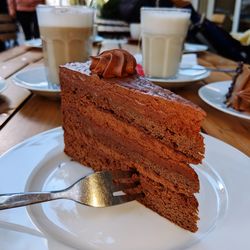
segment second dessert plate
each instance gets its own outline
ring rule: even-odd
[[[250,120],[250,114],[243,112],[238,111],[230,107],[228,107],[225,103],[226,98],[225,97],[227,93],[232,81],[222,81],[220,82],[215,82],[204,86],[200,88],[198,93],[202,100],[208,104],[216,109],[233,116],[245,119]]]
[[[19,72],[12,77],[13,82],[17,85],[23,88],[25,88],[29,90],[38,95],[39,95],[51,98],[59,98],[60,96],[60,91],[61,93],[60,87],[51,86],[48,82],[46,78],[45,67],[41,66],[37,67],[35,67]]]

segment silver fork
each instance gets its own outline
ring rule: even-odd
[[[106,207],[120,204],[124,203],[143,197],[143,193],[136,193],[132,195],[122,194],[116,194],[116,192],[137,187],[139,183],[131,180],[133,172],[116,170],[114,171],[107,171],[97,172],[89,175],[80,179],[68,188],[61,190],[56,191],[40,192],[28,192],[20,193],[0,194],[0,210],[23,206],[59,199],[68,199],[73,200],[81,204],[94,207]],[[131,182],[124,182],[129,180]]]

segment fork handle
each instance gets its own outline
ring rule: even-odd
[[[0,210],[1,210],[18,207],[44,202],[61,198],[60,193],[60,192],[55,191],[57,192],[28,192],[20,193],[4,194],[0,195]]]

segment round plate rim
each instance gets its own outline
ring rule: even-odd
[[[7,84],[5,79],[0,79],[0,93],[1,93],[7,89]]]
[[[14,84],[15,84],[20,87],[33,91],[40,92],[55,93],[59,93],[62,91],[59,89],[43,89],[36,87],[30,86],[26,84],[28,82],[23,81],[18,78],[18,75],[23,74],[27,73],[25,72],[30,72],[38,70],[42,70],[45,69],[44,66],[37,66],[30,68],[19,72],[12,76],[11,78]],[[45,81],[47,81],[46,79]]]
[[[45,136],[49,136],[49,137],[53,135],[53,139],[55,136],[59,136],[63,132],[61,127],[60,127],[45,131],[29,138],[22,142],[11,148],[3,154],[0,158],[1,159],[5,156],[12,151],[14,152],[20,147],[21,147],[36,143],[39,140]],[[207,138],[208,142],[215,143],[219,146],[222,145],[224,145],[225,149],[223,150],[228,149],[231,153],[231,151],[236,153],[239,154],[240,159],[244,161],[244,166],[246,166],[245,162],[249,161],[249,158],[243,153],[231,146],[211,136],[207,135],[204,136]],[[211,154],[212,152],[213,154],[214,150],[213,148],[211,153],[211,150],[211,148],[209,153],[211,158]],[[206,241],[205,245],[209,243],[207,241],[206,243],[207,236],[204,240]],[[201,248],[197,248],[195,246],[194,249],[199,249]],[[222,242],[226,242],[228,241],[224,241]],[[191,249],[193,249],[193,248],[192,246]],[[1,229],[1,225],[0,227]]]
[[[244,113],[240,113],[239,111],[235,111],[232,109],[221,108],[219,107],[215,104],[209,100],[204,96],[204,92],[208,87],[215,86],[225,85],[229,88],[232,81],[228,80],[226,81],[221,81],[213,82],[201,87],[198,91],[198,94],[201,99],[206,103],[216,109],[222,112],[233,116],[236,117],[248,120],[250,120],[250,115],[248,115]]]

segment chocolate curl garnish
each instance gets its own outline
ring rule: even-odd
[[[91,69],[92,74],[96,74],[101,77],[106,78],[120,77],[124,77],[135,74],[136,72],[136,61],[134,57],[128,52],[126,50],[118,49],[114,49],[112,50],[104,51],[99,55],[94,57],[93,55],[91,58],[92,62],[90,66],[90,71]]]

